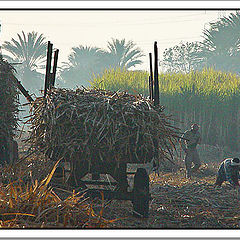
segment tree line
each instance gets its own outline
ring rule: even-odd
[[[71,52],[68,57],[68,61],[61,64],[63,65],[59,67],[58,82],[62,87],[67,87],[72,88],[83,85],[88,87],[89,81],[93,75],[101,74],[105,69],[114,68],[128,69],[142,63],[141,57],[144,55],[141,49],[137,47],[133,41],[124,39],[112,39],[107,44],[107,50],[96,47],[93,47],[80,45],[76,47],[72,47]],[[5,41],[1,47],[8,52],[3,57],[11,63],[14,63],[18,77],[23,83],[32,93],[39,94],[39,90],[43,88],[43,82],[44,76],[38,71],[41,69],[45,69],[46,59],[47,43],[46,39],[43,35],[33,31],[26,34],[23,30],[22,33],[17,35],[17,39],[12,38],[11,41]]]
[[[212,68],[215,70],[219,70],[227,72],[231,72],[239,74],[240,72],[239,62],[240,58],[240,15],[237,11],[237,13],[231,13],[229,16],[221,18],[219,20],[209,23],[209,28],[204,29],[202,35],[203,39],[204,40],[200,41],[181,43],[165,50],[163,54],[163,59],[161,62],[162,67],[168,72],[179,72],[188,73],[192,70],[201,70],[205,68]]]
[[[211,68],[223,71],[236,73],[240,72],[239,66],[240,54],[239,48],[240,40],[240,13],[233,13],[214,22],[209,23],[209,28],[203,30],[203,41],[199,41],[182,43],[166,49],[163,54],[163,58],[160,64],[163,68],[165,72],[176,72],[188,73],[193,70],[201,70],[205,68]],[[107,49],[103,49],[96,47],[80,45],[72,48],[68,57],[68,61],[58,65],[60,70],[57,79],[57,81],[60,86],[72,88],[83,85],[88,86],[89,82],[93,76],[103,73],[105,69],[116,68],[129,69],[142,63],[141,59],[144,55],[143,51],[132,41],[128,41],[125,39],[111,39],[107,44]],[[46,39],[43,35],[33,31],[33,32],[17,34],[17,37],[3,43],[2,48],[8,53],[4,57],[10,62],[15,63],[14,67],[16,68],[18,77],[28,89],[36,94],[39,94],[39,89],[43,89],[43,82],[44,76],[38,71],[45,68],[47,43]]]

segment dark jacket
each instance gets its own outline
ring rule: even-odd
[[[232,158],[227,158],[229,159],[226,159],[222,162],[218,171],[218,179],[224,181],[229,181],[231,185],[235,186],[239,186],[239,181],[238,183],[239,176],[240,166],[231,166],[231,162]]]

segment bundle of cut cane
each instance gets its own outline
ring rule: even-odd
[[[0,59],[0,112],[0,143],[1,145],[1,141],[7,141],[3,139],[12,137],[17,127],[17,115],[18,111],[17,94],[17,90],[16,86],[12,80],[11,81],[11,77],[14,73],[14,70],[12,66],[1,58]]]
[[[33,104],[31,121],[32,125],[31,140],[34,146],[39,148],[50,156],[57,158],[55,159],[64,158],[67,160],[84,160],[93,165],[98,162],[106,164],[113,161],[117,161],[129,163],[145,163],[151,161],[154,156],[157,159],[171,159],[172,154],[178,135],[178,129],[174,128],[170,123],[171,119],[163,113],[163,106],[154,106],[151,101],[139,95],[131,95],[125,92],[113,92],[96,89],[77,89],[76,91],[64,89],[53,89],[47,93],[46,98],[37,98]]]

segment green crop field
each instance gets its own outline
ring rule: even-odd
[[[235,74],[222,72],[211,69],[205,69],[202,71],[193,71],[187,74],[179,73],[163,73],[159,74],[160,103],[165,106],[166,112],[173,115],[180,122],[176,123],[183,131],[187,129],[192,122],[197,122],[201,125],[202,141],[205,143],[214,145],[227,146],[234,150],[238,149],[240,145],[238,140],[239,138],[239,128],[240,118],[239,114],[240,86],[240,77]],[[95,76],[90,84],[94,87],[115,91],[127,91],[133,94],[142,94],[145,96],[149,96],[148,83],[149,72],[145,71],[130,71],[118,69],[107,70],[100,76]]]

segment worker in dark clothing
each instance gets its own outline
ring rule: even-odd
[[[199,155],[196,148],[199,143],[200,145],[201,137],[199,131],[199,127],[201,127],[197,124],[193,124],[190,130],[187,130],[183,135],[181,140],[180,138],[180,143],[186,155],[184,160],[186,168],[186,175],[189,179],[192,175],[192,173],[196,171],[200,168],[201,164],[200,160]],[[192,167],[192,164],[194,164],[194,167]]]
[[[221,186],[224,181],[228,181],[231,185],[239,191],[240,191],[240,185],[238,180],[239,178],[240,165],[240,161],[239,158],[226,158],[221,164],[219,168],[217,177],[216,181],[215,186]]]

